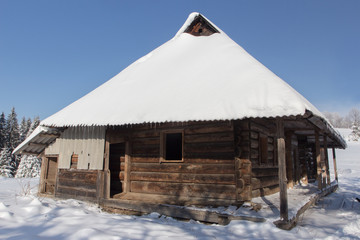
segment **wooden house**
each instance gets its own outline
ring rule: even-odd
[[[39,154],[43,160],[39,192],[62,198],[73,198],[96,202],[105,207],[122,207],[118,203],[162,203],[180,205],[196,204],[201,205],[239,205],[256,197],[280,192],[282,199],[282,217],[286,217],[286,189],[301,182],[318,181],[320,190],[330,184],[328,148],[346,148],[345,142],[315,107],[285,82],[256,60],[215,25],[199,13],[192,13],[178,32],[172,39],[135,62],[111,79],[85,96],[44,120],[40,125],[14,152],[18,154]]]

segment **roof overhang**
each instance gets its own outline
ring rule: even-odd
[[[348,146],[345,141],[342,137],[340,133],[322,116],[318,116],[307,110],[304,115],[292,118],[285,118],[286,120],[284,126],[287,131],[291,131],[298,136],[306,136],[309,143],[315,142],[315,137],[317,131],[320,136],[321,145],[325,145],[325,138],[327,147],[331,147],[344,149]]]
[[[59,137],[62,130],[61,128],[52,128],[44,126],[38,126],[32,133],[32,134],[13,150],[13,154],[18,155],[16,154],[27,155],[38,155],[42,153],[47,146],[53,142]]]

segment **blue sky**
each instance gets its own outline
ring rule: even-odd
[[[288,83],[322,111],[335,111],[345,114],[352,107],[360,108],[360,1],[323,1],[313,0],[295,1],[291,0],[277,1],[260,0],[238,1],[113,1],[109,0],[103,1],[66,1],[36,1],[0,0],[0,110],[7,114],[14,105],[19,116],[33,117],[39,115],[42,120],[83,96],[121,71],[134,61],[172,38],[191,12],[197,11],[203,14],[225,32],[236,42],[262,63]]]

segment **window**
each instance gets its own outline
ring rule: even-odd
[[[261,135],[259,139],[260,155],[260,164],[267,164],[268,162],[268,137],[263,135]]]
[[[78,157],[78,155],[76,154],[72,154],[71,159],[71,163],[70,168],[77,169]]]
[[[183,160],[183,132],[181,131],[173,131],[169,132],[163,132],[161,135],[161,142],[160,151],[161,155],[160,160],[162,162],[182,162]]]

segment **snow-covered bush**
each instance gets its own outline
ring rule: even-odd
[[[348,136],[348,141],[359,141],[360,137],[360,129],[358,125],[357,124],[353,124],[351,128],[352,131],[351,132]]]

